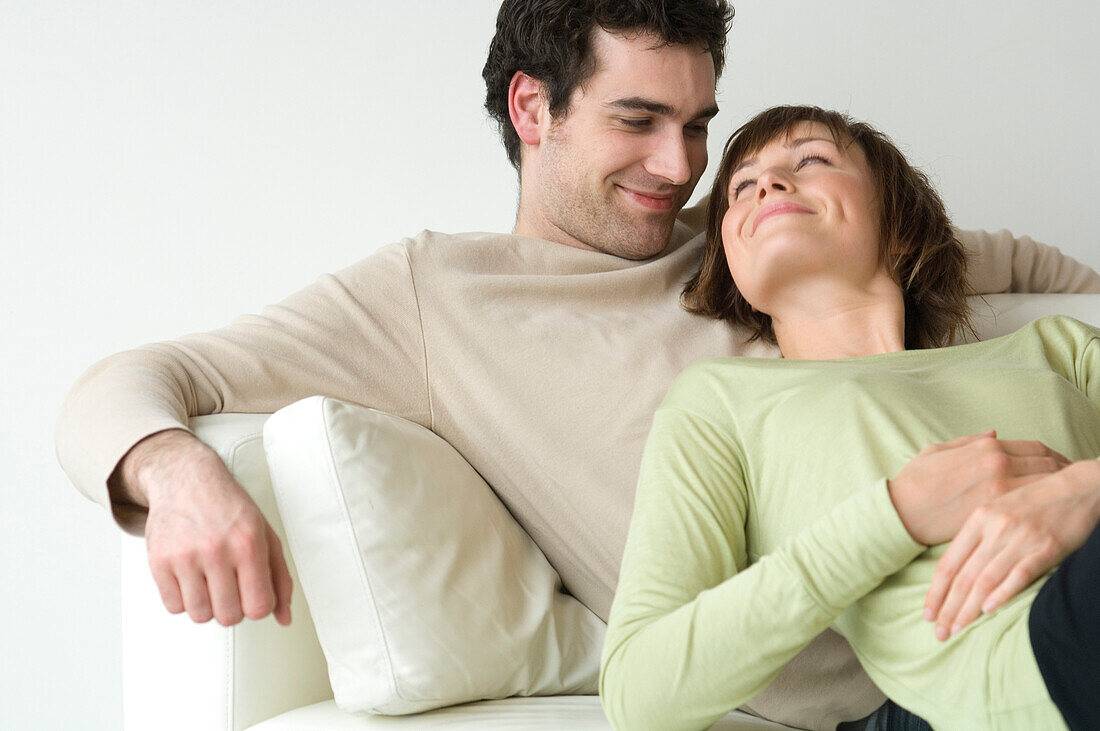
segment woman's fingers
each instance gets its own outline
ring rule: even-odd
[[[1016,477],[1031,475],[1049,474],[1057,471],[1065,466],[1052,456],[1009,456],[1008,467],[1010,475]]]
[[[1007,454],[1018,457],[1048,457],[1053,459],[1062,466],[1066,466],[1071,462],[1062,454],[1039,441],[1019,440],[997,440]]]
[[[990,613],[1023,590],[1044,572],[1044,552],[1038,547],[1017,534],[998,548],[986,551],[980,549],[971,555],[975,568],[964,566],[943,604],[935,630],[937,638],[943,640],[958,633],[985,613]]]
[[[987,510],[978,509],[969,519],[937,566],[934,584],[943,595],[942,604],[931,614],[936,623],[936,638],[945,641],[956,629],[960,612],[975,589],[980,593],[994,578],[1001,565],[993,561],[1000,551],[1003,526],[1000,521],[990,518]],[[957,552],[953,554],[956,542],[960,544]],[[996,583],[985,592],[992,591]]]
[[[965,446],[979,439],[988,438],[995,438],[997,432],[991,429],[978,434],[966,435],[941,443],[927,445],[922,452],[926,454]]]
[[[963,584],[959,584],[958,598],[952,597],[945,603],[943,612],[937,621],[936,636],[941,640],[954,635],[980,617],[987,599],[993,591],[1003,584],[1018,566],[1022,557],[1017,555],[1012,546],[1005,546],[1000,551],[996,549],[974,552],[975,575],[968,588]],[[970,576],[966,566],[960,574]],[[993,556],[987,555],[996,552]]]
[[[1032,554],[1031,560],[1023,562],[1014,566],[1005,579],[985,600],[981,606],[981,613],[989,613],[995,610],[1022,591],[1043,573],[1042,556]]]
[[[1097,467],[1089,462],[1083,462],[1049,475],[1012,478],[1008,483],[1023,482],[1023,486],[1015,487],[975,510],[966,521],[938,564],[925,604],[925,617],[936,622],[936,635],[940,639],[955,633],[985,613],[991,612],[1016,595],[1054,566],[1082,542],[1095,525],[1095,514],[1090,508],[1096,501]]]
[[[957,575],[980,542],[981,534],[968,522],[951,543],[939,561],[929,590],[926,596],[924,611],[924,618],[930,622],[938,619],[947,597],[954,584]]]

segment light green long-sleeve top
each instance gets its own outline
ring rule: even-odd
[[[620,728],[704,728],[766,686],[787,659],[828,626],[848,639],[868,674],[889,697],[943,729],[1054,729],[1064,727],[1036,667],[1027,632],[1027,613],[1041,581],[944,644],[935,640],[932,625],[922,619],[924,597],[945,545],[926,549],[909,538],[887,493],[886,482],[926,445],[994,428],[1003,439],[1038,439],[1074,460],[1100,455],[1100,331],[1066,317],[1041,318],[1012,335],[971,345],[825,361],[728,358],[702,361],[681,374],[656,414],[643,459],[636,501],[604,651],[600,690],[608,717]]]

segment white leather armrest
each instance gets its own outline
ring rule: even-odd
[[[212,622],[197,626],[185,615],[171,615],[164,609],[148,569],[143,539],[124,536],[122,547],[123,686],[124,718],[127,731],[219,729],[238,731],[289,710],[332,698],[327,669],[290,555],[286,555],[295,584],[292,606],[293,621],[290,627],[280,627],[271,617],[260,621],[247,620],[229,629]],[[198,437],[215,449],[256,502],[286,547],[282,524],[275,505],[262,444],[262,427],[268,415],[225,414],[195,418],[190,425]]]
[[[973,323],[981,339],[986,340],[1011,333],[1035,319],[1049,315],[1066,315],[1095,326],[1100,326],[1100,294],[1030,294],[1010,293],[968,297],[974,314]]]

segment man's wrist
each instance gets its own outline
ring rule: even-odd
[[[155,497],[149,494],[150,486],[156,483],[149,478],[164,467],[166,459],[178,459],[180,450],[204,445],[189,432],[182,429],[168,429],[147,436],[134,445],[122,458],[108,480],[108,486],[112,501],[116,503],[128,503],[148,508]]]

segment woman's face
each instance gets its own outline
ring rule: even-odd
[[[722,244],[734,280],[745,299],[757,309],[772,315],[784,296],[811,291],[810,285],[824,283],[867,288],[886,273],[881,261],[880,220],[881,203],[865,155],[858,144],[835,144],[831,131],[822,124],[806,122],[796,125],[789,135],[781,135],[734,169],[728,190],[729,207],[722,221]]]

